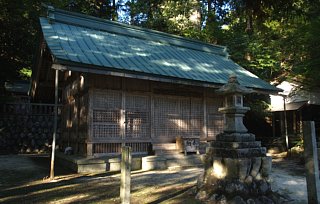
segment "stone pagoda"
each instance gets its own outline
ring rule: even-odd
[[[251,108],[243,106],[243,95],[253,91],[244,87],[239,84],[236,76],[231,76],[227,84],[221,87],[217,92],[224,96],[224,107],[219,108],[219,112],[224,113],[224,131],[216,136],[216,140],[211,142],[210,146],[206,150],[205,168],[204,175],[199,178],[198,183],[198,193],[196,197],[201,200],[208,200],[216,202],[222,199],[232,203],[254,203],[257,199],[263,203],[274,203],[268,196],[272,193],[269,181],[269,177],[271,170],[272,161],[271,157],[266,156],[266,148],[261,146],[261,142],[255,140],[255,135],[248,132],[243,123],[244,114]]]

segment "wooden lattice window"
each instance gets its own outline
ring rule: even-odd
[[[170,98],[162,96],[157,96],[159,97],[155,97],[154,110],[154,124],[156,124],[154,128],[155,130],[155,137],[162,138],[170,138],[174,141],[176,137],[199,137],[202,135],[203,123],[203,103],[201,99],[197,99],[182,97],[174,97]]]
[[[208,117],[208,137],[211,138],[215,138],[217,134],[222,133],[223,131],[223,126],[224,128],[223,121],[223,116],[220,114],[209,114]]]
[[[121,92],[117,91],[105,90],[97,90],[93,92],[92,103],[93,109],[102,109],[106,110],[115,109],[121,109]]]
[[[146,138],[150,137],[150,100],[148,96],[135,95],[127,94],[126,96],[126,100],[125,125],[126,123],[125,130],[125,137],[128,138]]]
[[[204,123],[203,119],[204,117],[203,104],[203,100],[199,99],[191,99],[190,111],[189,122],[189,136],[194,137],[200,137],[202,134],[203,127]]]
[[[178,100],[174,98],[163,97],[159,96],[160,97],[155,97],[154,102],[154,127],[155,137],[158,138],[165,138],[176,137],[180,135],[180,130],[179,126],[181,126],[186,125],[181,122],[180,113],[180,107],[179,100]]]
[[[121,151],[122,143],[96,143],[94,144],[93,145],[93,154],[99,155],[100,154],[110,153],[114,153],[118,154],[122,152]],[[126,146],[130,146],[132,148],[132,152],[137,153],[147,153],[149,149],[150,145],[150,143],[148,142],[132,142],[128,143],[125,143]]]
[[[93,110],[93,134],[94,138],[119,138],[120,136],[120,110]]]
[[[121,93],[116,91],[106,90],[94,90],[91,100],[92,100],[92,121],[91,119],[92,127],[92,132],[93,138],[120,138],[120,132],[121,110]]]
[[[208,137],[211,138],[215,138],[217,134],[223,132],[224,124],[223,126],[224,120],[223,116],[222,114],[218,112],[218,108],[221,107],[222,107],[222,100],[220,99],[212,99],[207,101],[207,125]]]

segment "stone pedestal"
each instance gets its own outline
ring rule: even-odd
[[[270,182],[270,177],[273,158],[266,156],[266,148],[261,146],[261,142],[255,140],[255,135],[248,133],[222,133],[217,136],[217,140],[211,142],[210,147],[206,149],[205,168],[204,175],[198,179],[198,194],[207,195],[202,197],[202,199],[217,199],[222,197],[231,202],[232,199],[237,198],[237,199],[241,198],[244,202],[250,200],[262,199],[267,203],[274,203],[269,197],[272,194]],[[213,194],[216,198],[212,198]]]
[[[218,192],[229,198],[239,195],[244,199],[247,199],[268,194],[271,190],[270,183],[269,184],[272,162],[271,157],[266,156],[266,148],[261,146],[261,142],[255,140],[255,135],[248,133],[222,133],[217,136],[217,141],[212,141],[210,147],[207,148],[205,163],[205,172],[203,176],[203,182],[200,182],[198,188],[212,192]]]

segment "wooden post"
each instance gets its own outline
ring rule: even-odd
[[[319,176],[317,148],[315,130],[315,126],[314,121],[304,121],[303,124],[304,149],[305,162],[306,174],[307,187],[308,197],[308,203],[319,203],[319,196],[317,192],[320,186],[319,185]]]
[[[120,121],[120,133],[122,146],[125,146],[126,144],[126,140],[125,142],[126,136],[126,127],[127,123],[126,118],[126,98],[125,85],[125,80],[123,77],[121,80],[121,104]]]
[[[274,139],[276,136],[276,130],[275,125],[276,127],[276,121],[275,116],[276,118],[276,113],[274,112],[272,112],[272,135]]]
[[[155,116],[154,109],[154,95],[152,92],[150,95],[150,118],[151,116],[150,121],[150,130],[151,138],[152,142],[154,138],[155,133],[154,135],[154,114]]]
[[[121,169],[121,174],[120,193],[121,203],[124,204],[130,204],[130,196],[131,178],[131,147],[127,146],[123,146],[122,149]]]
[[[59,71],[57,70],[55,70],[55,98],[54,115],[54,125],[52,145],[51,163],[50,172],[50,178],[51,180],[54,179],[54,166],[55,152],[55,148],[57,128],[57,124],[58,106],[58,87]]]
[[[286,145],[287,153],[290,153],[289,140],[288,136],[288,132],[287,117],[286,104],[285,99],[286,101],[286,97],[284,96],[283,95],[283,99],[284,115],[284,123],[285,133],[285,137]]]
[[[202,131],[203,139],[207,140],[208,138],[207,122],[207,96],[206,89],[204,90],[203,103],[203,126]]]

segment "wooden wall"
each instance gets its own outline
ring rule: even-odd
[[[65,114],[70,116],[65,120],[66,126],[64,138],[71,142],[78,153],[90,155],[98,155],[107,153],[119,153],[122,143],[132,146],[134,152],[148,152],[152,143],[162,143],[175,142],[176,137],[197,137],[204,141],[214,139],[216,134],[222,132],[223,120],[222,115],[218,113],[218,109],[221,105],[221,99],[215,96],[212,89],[165,83],[134,79],[90,74],[84,76],[84,84],[81,90],[79,87],[80,75],[69,77],[65,92],[66,97],[66,110]]]

